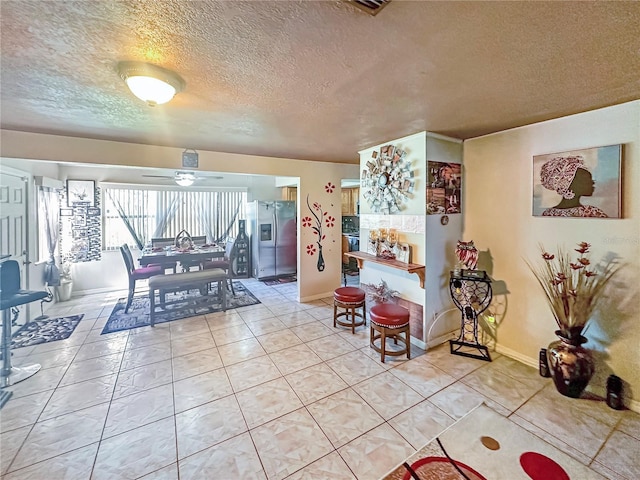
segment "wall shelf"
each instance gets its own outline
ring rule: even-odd
[[[366,261],[383,265],[417,275],[420,280],[420,287],[424,289],[425,273],[425,267],[426,266],[412,263],[406,263],[396,260],[386,259],[360,251],[352,251],[344,254],[345,256],[356,259],[358,263],[358,268],[360,269],[364,268],[364,262]]]

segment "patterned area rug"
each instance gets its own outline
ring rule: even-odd
[[[269,286],[273,286],[282,284],[296,282],[298,278],[294,275],[290,275],[292,276],[288,276],[272,279],[264,280],[262,281],[264,285]]]
[[[186,303],[179,303],[175,305],[168,305],[165,311],[156,310],[156,324],[170,322],[179,319],[221,311],[222,309],[216,298],[217,292],[215,285],[206,297],[201,296],[199,290],[195,289],[188,292],[168,293],[166,297],[167,302],[184,299]],[[124,312],[126,304],[126,298],[119,299],[110,316],[101,334],[106,334],[124,330],[146,326],[150,324],[149,317],[150,304],[148,295],[134,296],[128,314]],[[262,303],[241,283],[234,280],[235,297],[227,290],[227,310]]]
[[[605,479],[601,475],[566,454],[485,405],[481,404],[407,459],[405,463],[412,469],[420,480],[459,480],[464,478],[458,471],[463,471],[469,480],[511,480],[525,478],[536,480],[562,480]],[[406,466],[400,465],[383,477],[383,480],[410,480],[414,478]],[[438,443],[438,438],[446,451],[446,454]]]
[[[61,340],[68,338],[85,315],[83,314],[79,315],[49,319],[39,320],[29,322],[23,326],[12,335],[11,349],[13,349]]]

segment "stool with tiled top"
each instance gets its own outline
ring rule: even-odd
[[[366,324],[366,311],[365,302],[366,294],[364,290],[356,287],[342,287],[334,290],[334,326],[338,325],[351,328],[353,334],[355,332],[355,328]],[[338,313],[338,307],[345,311]],[[361,308],[361,313],[356,310]],[[341,317],[347,317],[344,319]]]
[[[393,356],[400,356],[406,354],[408,359],[410,359],[410,315],[409,310],[401,306],[391,303],[378,304],[371,308],[370,312],[370,346],[375,350],[381,354],[381,360],[384,364],[386,355]],[[386,338],[393,339],[396,346],[399,341],[403,343],[404,348],[400,350],[387,351],[386,344]],[[376,340],[380,340],[380,348],[375,344]],[[404,338],[400,335],[404,332]]]

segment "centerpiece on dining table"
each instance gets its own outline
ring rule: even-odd
[[[183,229],[176,235],[175,240],[175,245],[179,250],[184,251],[193,249],[194,243],[191,236],[187,231]]]

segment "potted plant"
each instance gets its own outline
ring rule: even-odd
[[[59,270],[60,274],[60,285],[55,287],[56,297],[56,302],[61,302],[68,301],[71,297],[72,290],[73,286],[73,282],[71,272],[72,263],[68,262],[63,262]]]
[[[543,290],[558,327],[556,334],[560,340],[551,343],[547,350],[548,363],[556,387],[560,393],[566,396],[578,398],[586,387],[594,372],[594,363],[590,351],[581,346],[588,341],[582,334],[608,283],[621,267],[614,258],[592,266],[589,256],[590,243],[581,242],[575,250],[579,255],[574,259],[563,249],[559,247],[557,256],[546,251],[544,247],[540,246],[543,262],[541,266],[534,266],[526,262]]]

